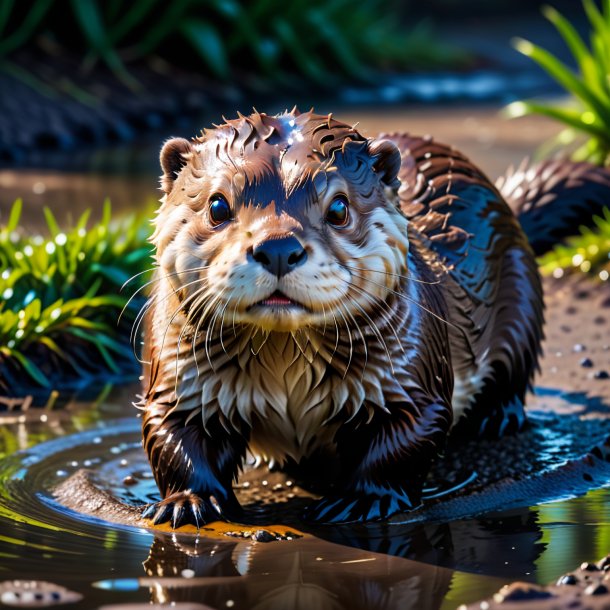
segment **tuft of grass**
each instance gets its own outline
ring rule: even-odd
[[[509,116],[516,117],[534,113],[550,117],[564,124],[566,128],[558,137],[557,144],[574,148],[572,157],[576,160],[585,160],[601,165],[610,165],[610,0],[603,0],[601,11],[592,0],[583,0],[583,6],[590,25],[589,43],[587,44],[568,20],[554,8],[549,6],[544,7],[543,14],[555,27],[569,49],[578,69],[574,71],[546,50],[526,40],[516,39],[513,43],[517,50],[537,63],[572,97],[567,105],[527,101],[519,101],[509,105],[506,110]]]
[[[88,227],[90,211],[85,212],[71,228],[62,231],[50,209],[44,209],[48,231],[48,236],[25,237],[19,230],[22,204],[18,199],[11,209],[7,223],[0,227],[0,379],[0,386],[33,382],[47,388],[71,375],[82,379],[105,373],[120,374],[133,360],[129,343],[129,329],[144,298],[129,299],[129,295],[144,284],[147,268],[151,266],[151,247],[147,240],[150,233],[150,224],[144,215],[134,215],[112,222],[110,202],[104,202],[102,220]],[[133,288],[121,293],[121,287],[135,275]],[[119,315],[124,307],[125,311],[119,323]]]
[[[559,244],[539,259],[540,269],[543,274],[559,278],[572,271],[577,271],[596,276],[603,281],[607,281],[610,276],[610,209],[604,208],[603,217],[594,217],[595,226],[593,229],[586,227],[580,227],[580,234],[569,238],[565,244]]]

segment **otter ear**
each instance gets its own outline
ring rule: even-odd
[[[174,138],[166,141],[161,150],[160,157],[160,161],[163,174],[161,181],[163,190],[167,195],[171,191],[175,180],[181,170],[187,162],[187,156],[192,150],[192,145],[188,140],[181,138]]]
[[[396,188],[400,185],[398,178],[398,174],[401,166],[401,153],[397,146],[389,140],[381,139],[368,139],[368,150],[369,154],[373,159],[373,168],[379,176],[383,183],[391,187]]]

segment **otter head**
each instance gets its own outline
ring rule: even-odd
[[[408,244],[405,218],[397,204],[398,173],[401,158],[397,147],[388,140],[366,139],[349,126],[326,116],[294,112],[273,116],[258,113],[225,122],[192,141],[173,139],[164,145],[161,154],[163,198],[153,238],[160,267],[192,321],[224,321],[224,325],[247,324],[269,331],[292,331],[311,326],[350,324],[350,319],[366,317],[392,293],[405,270]]]

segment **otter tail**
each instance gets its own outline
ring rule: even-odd
[[[588,163],[563,160],[551,160],[530,166],[527,159],[515,170],[511,169],[496,181],[496,186],[518,218],[536,255],[540,255],[565,238],[576,233],[580,225],[590,225],[594,215],[600,215],[604,207],[610,207],[610,171]]]

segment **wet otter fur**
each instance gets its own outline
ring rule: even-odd
[[[369,139],[332,117],[294,111],[276,116],[256,113],[225,122],[191,141],[177,138],[166,142],[161,152],[163,197],[153,237],[158,268],[145,316],[144,355],[143,442],[163,499],[144,513],[156,523],[201,525],[219,518],[244,519],[232,489],[247,452],[295,472],[303,481],[331,480],[325,496],[310,507],[306,517],[325,523],[383,519],[418,506],[426,474],[449,434],[494,437],[519,430],[525,423],[523,400],[537,365],[543,326],[542,288],[531,244],[504,198],[482,172],[458,151],[427,138],[392,133]],[[583,183],[568,183],[565,165],[538,178],[536,193],[529,189],[525,167],[503,183],[515,206],[535,211],[540,198],[575,194]],[[592,174],[607,195],[610,183],[589,166],[570,164]]]

